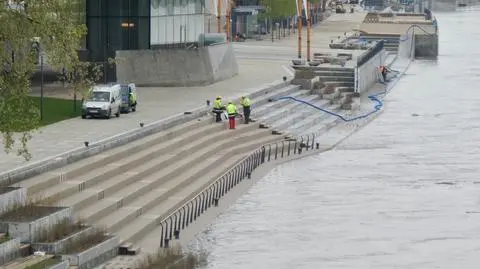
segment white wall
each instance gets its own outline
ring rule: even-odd
[[[18,205],[25,205],[27,201],[27,192],[26,188],[12,188],[12,190],[8,192],[1,194],[0,195],[0,214],[1,214],[7,211],[13,207],[11,206]]]
[[[415,48],[413,31],[412,31],[406,35],[401,35],[400,37],[400,41],[398,51],[398,57],[406,59],[409,59],[415,56],[414,55]]]
[[[357,68],[357,73],[358,85],[357,90],[360,94],[366,92],[373,87],[374,84],[378,82],[379,77],[379,73],[378,68],[384,64],[386,57],[386,53],[383,49],[360,67]]]

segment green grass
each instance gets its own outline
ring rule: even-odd
[[[36,264],[27,267],[24,269],[45,269],[50,267],[53,265],[57,264],[62,261],[61,260],[60,257],[53,257],[55,258],[45,260]]]
[[[10,240],[11,239],[9,235],[4,235],[4,236],[0,238],[0,244],[1,244]]]
[[[43,97],[43,118],[40,123],[40,126],[43,126],[55,123],[61,121],[80,116],[81,112],[82,104],[80,100],[77,100],[76,109],[74,113],[74,100],[59,99],[57,98]],[[33,97],[32,95],[31,99],[37,106],[40,110],[40,97]]]

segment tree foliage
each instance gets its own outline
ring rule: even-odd
[[[296,13],[296,1],[294,0],[261,0],[260,2],[265,8],[265,12],[263,15],[268,18],[279,19],[295,15]]]
[[[267,18],[280,19],[296,15],[297,11],[296,2],[295,0],[260,0],[260,4],[265,7],[266,11],[263,15]],[[318,4],[325,0],[308,0],[312,4]]]
[[[0,55],[1,59],[0,88],[0,132],[3,137],[4,150],[8,153],[18,147],[17,154],[27,159],[31,157],[27,148],[27,143],[31,136],[30,132],[39,127],[39,111],[28,96],[30,92],[32,74],[38,70],[39,56],[43,55],[45,62],[55,71],[68,70],[63,79],[77,92],[84,93],[90,87],[100,74],[98,69],[80,61],[78,53],[81,43],[87,32],[86,26],[83,24],[81,0],[4,0],[0,10]],[[20,132],[19,146],[15,146],[16,134]]]

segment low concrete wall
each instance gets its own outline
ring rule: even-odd
[[[415,57],[421,57],[434,58],[438,56],[438,46],[439,46],[438,42],[439,42],[437,34],[433,34],[431,35],[415,35]]]
[[[194,109],[188,110],[192,114],[179,114],[145,125],[143,128],[139,127],[117,135],[95,142],[91,142],[88,148],[84,147],[80,147],[66,152],[62,154],[23,166],[14,170],[8,171],[0,174],[0,183],[10,185],[21,181],[27,178],[55,169],[68,165],[75,162],[95,155],[110,149],[121,146],[133,141],[136,141],[147,136],[169,129],[176,125],[184,123],[206,115],[211,108],[203,106]],[[290,84],[290,80],[285,82],[280,80],[254,88],[247,91],[251,92],[250,97],[255,98],[286,86]],[[241,96],[232,96],[229,98],[238,103]]]
[[[92,228],[94,227],[87,227],[83,230],[78,232],[58,241],[49,243],[35,243],[31,244],[31,247],[33,251],[40,251],[45,252],[48,254],[58,254],[62,253],[65,249],[66,246],[73,241],[78,239],[79,237],[88,236],[94,233],[95,229]]]
[[[117,255],[119,242],[119,237],[113,237],[93,247],[80,253],[76,254],[62,255],[62,260],[68,260],[71,266],[77,266],[81,269],[88,269],[93,268],[109,260]]]
[[[117,51],[116,54],[117,65],[116,63],[117,80],[121,82],[130,81],[135,82],[137,86],[195,86],[208,85],[234,76],[238,74],[238,67],[232,45],[228,43],[223,43],[209,46],[189,49],[183,48]]]
[[[49,269],[69,269],[70,267],[69,261],[68,260],[64,260],[66,261],[63,261],[59,263],[48,268]]]
[[[357,68],[356,76],[357,90],[360,94],[367,91],[378,81],[379,77],[378,78],[379,73],[378,68],[384,64],[386,57],[386,53],[384,49],[382,49],[374,56],[369,60],[362,65]]]
[[[21,238],[15,238],[0,244],[0,265],[2,265],[12,260],[16,259],[19,255],[20,239]]]
[[[12,206],[17,205],[25,205],[27,201],[27,188],[8,187],[0,189],[0,215],[4,213],[9,210]]]
[[[59,208],[59,210],[49,215],[30,222],[19,222],[1,221],[0,226],[0,231],[6,233],[15,238],[19,238],[22,243],[28,243],[35,242],[40,233],[46,229],[50,229],[50,228],[66,218],[71,219],[73,214],[72,208],[66,208]]]

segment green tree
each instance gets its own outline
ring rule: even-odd
[[[261,0],[260,3],[264,6],[266,11],[263,15],[265,18],[278,19],[284,18],[290,16],[292,16],[296,14],[296,1],[294,0]]]
[[[28,160],[31,156],[26,146],[31,136],[31,131],[37,129],[39,125],[39,111],[29,98],[31,75],[37,70],[39,55],[44,55],[45,61],[55,71],[68,70],[64,80],[78,93],[84,94],[98,77],[100,70],[96,67],[79,60],[78,52],[86,34],[87,30],[82,17],[84,11],[83,0],[4,0],[0,10],[0,55],[1,59],[0,88],[0,132],[3,137],[4,150],[9,153],[15,148],[19,148],[17,154]],[[21,144],[16,147],[15,142]]]

